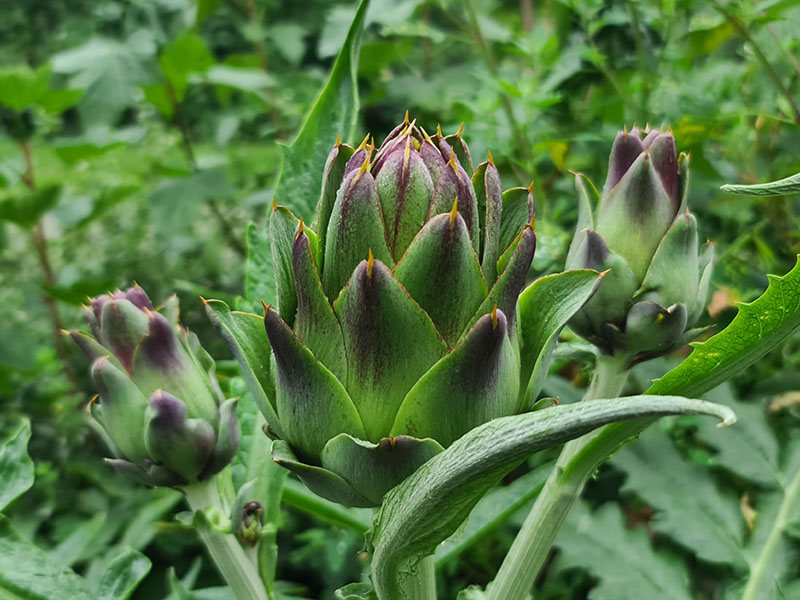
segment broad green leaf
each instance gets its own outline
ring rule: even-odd
[[[26,66],[3,67],[0,71],[0,104],[15,111],[21,111],[34,105],[46,94],[51,76],[50,66],[46,65],[34,70]]]
[[[132,548],[127,548],[110,563],[101,577],[97,593],[98,600],[127,600],[150,571],[151,563],[147,557]]]
[[[27,453],[27,447],[31,432],[29,419],[25,418],[19,421],[10,431],[0,445],[0,511],[4,510],[10,503],[29,489],[34,484],[34,465]]]
[[[571,511],[555,543],[561,549],[556,562],[560,569],[580,568],[587,569],[598,582],[588,595],[589,600],[601,600],[605,599],[624,600],[654,599],[663,600],[685,600],[691,596],[688,571],[679,558],[663,550],[656,550],[651,546],[647,530],[643,527],[627,528],[624,515],[613,503],[607,503],[592,513],[586,503],[580,502]]]
[[[7,518],[0,514],[0,598],[14,600],[90,600],[95,596],[89,592],[87,582],[73,571],[54,562],[44,551],[22,539],[12,528]]]
[[[721,186],[722,190],[730,193],[743,195],[758,196],[776,196],[800,193],[800,173],[779,180],[761,184],[749,185],[727,184]]]
[[[519,320],[521,367],[521,388],[520,393],[523,401],[527,401],[523,409],[527,408],[538,396],[548,372],[559,334],[569,320],[590,299],[602,277],[594,270],[575,270],[543,277],[535,281],[523,291],[519,298]]]
[[[283,148],[281,169],[275,194],[279,202],[288,206],[304,217],[310,217],[320,195],[323,170],[328,154],[338,135],[347,140],[351,140],[355,132],[359,107],[357,72],[362,29],[369,0],[361,0],[343,46],[333,66],[328,80],[305,119],[298,135],[290,145]]]
[[[421,558],[432,553],[437,545],[455,531],[484,494],[504,476],[534,452],[580,436],[605,424],[638,418],[653,418],[670,414],[706,414],[718,416],[726,423],[732,423],[736,418],[727,407],[679,397],[632,396],[595,402],[560,406],[540,411],[493,420],[467,433],[446,450],[426,463],[406,480],[388,493],[375,517],[370,541],[374,549],[372,572],[376,590],[381,600],[399,600],[405,597],[405,581]]]
[[[800,326],[800,254],[796,266],[783,277],[768,275],[770,287],[754,302],[739,304],[739,312],[724,330],[705,341],[692,343],[694,351],[677,367],[653,383],[646,392],[652,394],[683,394],[689,396],[699,396],[741,371],[781,343]]]
[[[0,222],[5,221],[12,222],[23,228],[30,228],[38,222],[42,215],[55,206],[59,199],[62,189],[60,184],[48,184],[40,187],[34,192],[26,192],[20,195],[8,195],[0,201]]]
[[[191,75],[197,73],[205,73],[214,63],[214,59],[201,36],[192,32],[186,32],[169,44],[157,59],[169,87],[169,91],[172,102],[183,102]]]
[[[245,270],[244,296],[248,303],[255,310],[259,310],[262,299],[266,304],[275,304],[276,300],[275,279],[273,273],[272,260],[267,227],[259,226],[252,222],[248,225],[246,236],[247,258]]]
[[[739,508],[739,499],[733,496],[719,493],[705,468],[682,458],[673,444],[663,432],[652,429],[643,434],[638,442],[624,448],[612,458],[612,464],[625,472],[628,477],[624,490],[634,491],[658,512],[650,524],[656,531],[668,535],[702,559],[711,563],[731,565],[740,572],[745,568],[745,560],[742,554],[743,538],[742,518]]]

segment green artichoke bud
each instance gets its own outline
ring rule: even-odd
[[[144,290],[136,286],[124,292],[120,291],[92,299],[85,312],[92,334],[76,331],[70,332],[71,337],[92,361],[91,375],[99,393],[90,403],[90,414],[106,434],[116,458],[108,461],[118,470],[137,481],[156,486],[176,486],[204,479],[222,470],[234,456],[238,447],[239,431],[236,416],[236,399],[225,400],[216,382],[213,359],[202,349],[195,335],[178,324],[178,301],[174,295],[159,312],[155,310]]]
[[[406,118],[377,149],[365,139],[357,149],[337,141],[328,158],[314,227],[309,227],[284,207],[273,206],[270,229],[279,307],[265,307],[264,323],[276,366],[276,390],[265,409],[275,461],[298,474],[314,492],[346,505],[377,506],[386,492],[467,431],[491,419],[519,412],[521,383],[516,309],[535,251],[532,188],[518,188],[502,193],[500,177],[491,157],[473,170],[469,150],[460,134],[431,136]]]
[[[580,207],[578,225],[567,258],[567,269],[590,268],[609,272],[595,295],[569,323],[575,331],[609,354],[625,353],[632,364],[667,353],[687,343],[703,330],[691,329],[702,313],[706,300],[712,268],[713,248],[709,242],[698,252],[697,222],[687,209],[688,155],[677,154],[673,134],[668,131],[635,129],[620,132],[615,139],[610,157],[608,177],[594,214],[592,207],[591,184],[576,176]]]

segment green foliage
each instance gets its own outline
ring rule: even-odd
[[[538,247],[531,278],[561,271],[578,212],[568,170],[584,172],[601,183],[613,132],[625,123],[671,123],[679,148],[692,154],[691,200],[701,233],[719,249],[711,285],[714,315],[699,322],[722,329],[735,315],[735,301],[756,298],[768,283],[762,273],[786,273],[794,266],[799,249],[800,199],[786,174],[799,172],[797,3],[589,1],[559,2],[453,2],[373,0],[362,16],[361,36],[337,62],[338,84],[320,91],[359,7],[351,0],[220,2],[216,0],[30,0],[9,6],[0,25],[0,122],[8,136],[0,138],[0,299],[5,309],[0,331],[0,421],[16,440],[0,450],[7,455],[25,435],[19,416],[27,416],[34,426],[28,449],[38,477],[25,497],[4,506],[18,536],[4,523],[2,540],[12,552],[0,573],[15,576],[26,558],[41,560],[42,570],[63,575],[63,590],[100,598],[99,586],[123,597],[146,563],[126,546],[146,555],[154,563],[137,596],[171,599],[167,567],[193,598],[220,598],[226,593],[210,560],[190,560],[203,552],[191,532],[173,520],[181,495],[130,487],[97,460],[103,443],[84,418],[90,383],[75,354],[58,355],[48,299],[54,301],[64,328],[81,325],[76,305],[101,292],[137,280],[159,298],[179,291],[186,321],[218,360],[229,356],[195,296],[215,297],[248,314],[276,299],[263,217],[273,197],[306,217],[319,197],[320,185],[305,179],[302,195],[285,178],[275,192],[283,142],[293,139],[307,115],[312,125],[294,157],[312,156],[321,164],[337,133],[354,141],[358,130],[384,131],[409,109],[430,132],[438,122],[451,131],[464,121],[476,158],[490,149],[504,180],[523,187],[535,180]],[[771,590],[767,582],[798,550],[796,518],[774,520],[774,505],[789,488],[788,441],[796,425],[800,340],[788,333],[792,317],[772,311],[774,349],[745,369],[765,348],[754,334],[725,370],[748,401],[738,403],[739,425],[720,432],[700,421],[696,439],[679,427],[670,465],[734,512],[746,492],[757,517],[753,533],[740,520],[729,527],[744,566],[698,559],[675,533],[658,528],[649,552],[639,531],[621,528],[619,514],[636,523],[645,489],[617,490],[621,470],[602,469],[585,494],[603,528],[572,537],[572,568],[560,568],[568,549],[564,540],[560,557],[538,583],[537,600],[585,598],[595,581],[604,589],[635,570],[618,571],[622,560],[688,575],[692,600],[739,594],[750,579],[755,597],[794,598],[800,594],[798,573],[786,569],[782,583]],[[337,588],[358,578],[364,565],[356,557],[369,515],[326,503],[290,478],[278,512],[274,495],[267,495],[279,539],[277,596],[332,599]],[[477,504],[470,521],[440,548],[439,596],[455,597],[466,584],[489,582],[521,518],[512,509],[536,496],[538,478],[523,465]],[[564,402],[581,396],[586,353],[567,354],[563,343],[555,355],[544,390]],[[242,397],[243,451],[232,471],[232,492],[253,478],[246,468],[268,460],[249,397]],[[39,221],[47,241],[54,281],[46,282],[28,230]],[[596,537],[634,544],[638,554],[614,561],[590,542]],[[675,364],[673,359],[640,368],[630,391],[640,391]],[[219,381],[232,398],[244,391],[234,365],[218,362]],[[654,498],[680,514],[692,492],[684,485]],[[768,308],[789,307],[793,288],[772,284]],[[36,192],[27,188],[20,139],[29,141]],[[762,403],[772,402],[785,408],[767,413],[768,433],[742,429],[763,417]],[[27,486],[8,487],[0,475],[0,506]],[[692,355],[710,361],[724,337]],[[248,252],[246,268],[235,246],[246,231]],[[767,554],[754,532],[778,540]],[[702,389],[716,381],[692,376],[684,380]],[[103,575],[117,556],[120,579]],[[745,310],[735,327],[757,324]],[[13,469],[32,474],[30,462],[12,462]],[[180,99],[170,100],[167,82],[183,91]],[[259,318],[250,317],[253,334],[264,331]],[[668,377],[683,384],[686,366]],[[271,537],[264,565],[274,560]],[[329,108],[313,112],[316,97]],[[713,551],[701,539],[697,554]],[[71,572],[51,556],[74,563]],[[40,598],[56,595],[44,583]],[[323,149],[309,143],[318,133]]]
[[[606,504],[594,511],[585,503],[579,503],[571,512],[558,538],[557,544],[561,551],[558,561],[558,568],[565,569],[581,568],[591,564],[591,572],[600,582],[589,593],[590,600],[613,598],[621,600],[637,598],[657,598],[667,600],[682,600],[690,596],[688,571],[684,565],[667,551],[652,548],[647,532],[643,528],[627,529],[625,522],[625,516],[614,504]]]
[[[691,556],[711,568],[721,598],[770,598],[776,589],[786,589],[797,578],[796,562],[797,550],[791,539],[791,529],[800,508],[800,456],[796,439],[797,422],[786,424],[767,414],[764,402],[750,403],[734,400],[730,386],[721,386],[708,398],[731,407],[740,417],[737,426],[724,432],[705,423],[698,423],[695,440],[679,439],[681,448],[662,431],[650,429],[639,441],[613,456],[612,465],[625,473],[624,498],[634,497],[655,512],[648,524],[651,542],[642,525],[629,530],[616,506],[608,503],[593,513],[585,506],[572,513],[558,543],[563,553],[558,569],[587,568],[601,581],[589,598],[610,596],[624,600],[644,597],[689,598]],[[687,450],[697,453],[699,448],[707,448],[710,455],[704,460],[685,455]],[[680,551],[666,549],[664,542],[667,538],[679,546]],[[597,553],[587,562],[586,551]],[[699,578],[708,577],[700,570]],[[592,538],[587,546],[585,536]]]

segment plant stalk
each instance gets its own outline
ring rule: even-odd
[[[406,598],[417,600],[436,600],[435,562],[434,555],[429,555],[422,558],[416,565],[416,573],[414,577],[411,576],[404,580],[404,594]]]
[[[594,432],[566,443],[555,466],[507,554],[495,579],[488,591],[488,600],[525,600],[528,596],[556,538],[558,533],[570,510],[580,495],[586,482],[600,464],[619,446],[617,442],[610,449],[607,444],[593,444]],[[583,401],[619,397],[630,373],[625,366],[628,357],[599,355],[592,380]]]
[[[75,392],[79,389],[75,375],[69,363],[69,356],[62,333],[64,329],[56,300],[44,292],[41,297],[48,311],[53,333],[53,341],[56,353],[62,364],[62,369]],[[44,283],[52,288],[57,282],[50,258],[48,244],[41,219],[33,227],[31,231],[31,238],[37,254],[42,272]],[[24,160],[25,172],[21,180],[31,192],[36,192],[37,188],[35,179],[32,153],[30,144],[28,140],[20,140],[19,145]]]
[[[219,572],[228,584],[237,600],[267,600],[267,593],[259,575],[258,570],[251,557],[232,534],[220,533],[206,522],[197,527],[198,534],[206,547]],[[224,513],[224,508],[218,491],[216,476],[212,478],[186,486],[183,491],[191,510],[196,512],[213,507]]]

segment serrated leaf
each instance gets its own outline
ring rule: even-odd
[[[98,600],[127,600],[150,571],[151,561],[141,553],[131,548],[127,548],[119,555],[115,557],[105,570],[100,580],[97,595]]]
[[[661,431],[649,430],[643,434],[638,442],[622,449],[612,459],[612,464],[626,473],[625,491],[634,491],[657,511],[651,522],[653,529],[670,537],[702,559],[713,563],[731,565],[741,573],[747,566],[741,549],[743,545],[743,519],[740,512],[738,498],[719,493],[704,467],[682,459],[673,443]]]
[[[727,405],[737,413],[737,426],[724,432],[703,422],[698,425],[697,436],[715,450],[711,465],[722,467],[760,486],[767,487],[774,487],[781,484],[780,457],[780,446],[766,419],[763,406],[759,403],[743,402],[734,399],[735,393],[731,385],[727,383],[719,386],[704,396],[705,399]]]
[[[90,600],[93,596],[89,591],[86,581],[73,571],[52,561],[44,551],[22,539],[13,529],[5,516],[0,515],[0,597],[5,598],[31,600]]]
[[[736,419],[728,407],[677,397],[633,396],[594,402],[560,406],[531,413],[495,419],[467,433],[446,450],[430,460],[387,494],[375,518],[370,542],[375,548],[372,566],[373,582],[381,600],[400,600],[405,598],[405,582],[421,558],[432,553],[436,546],[456,530],[482,496],[506,474],[536,451],[577,437],[605,424],[638,418],[653,418],[669,414],[691,413],[716,415],[728,422]]]
[[[800,254],[796,266],[783,277],[769,275],[769,286],[762,296],[750,303],[740,303],[738,313],[725,329],[706,341],[693,343],[693,352],[677,367],[653,383],[646,392],[653,394],[681,394],[697,397],[744,369],[782,342],[800,326]]]
[[[31,432],[31,427],[28,418],[23,418],[11,430],[0,446],[0,511],[2,511],[13,501],[28,490],[34,484],[34,465],[27,452],[27,447]]]
[[[344,43],[332,68],[329,78],[306,117],[297,136],[291,144],[283,148],[281,168],[275,194],[279,202],[289,207],[300,216],[310,217],[320,195],[323,169],[329,152],[339,134],[346,140],[351,140],[356,129],[359,107],[357,71],[364,17],[370,0],[361,0]]]
[[[729,184],[722,185],[721,190],[734,194],[754,196],[776,196],[800,193],[800,173],[778,180],[762,184],[747,185]]]
[[[586,503],[580,502],[572,509],[555,543],[561,550],[556,563],[560,569],[581,568],[588,569],[598,583],[589,593],[588,600],[601,600],[605,599],[624,600],[654,599],[663,600],[684,600],[691,597],[688,572],[686,568],[676,556],[652,548],[647,531],[643,527],[627,529],[624,516],[616,505],[609,502],[592,513]]]

